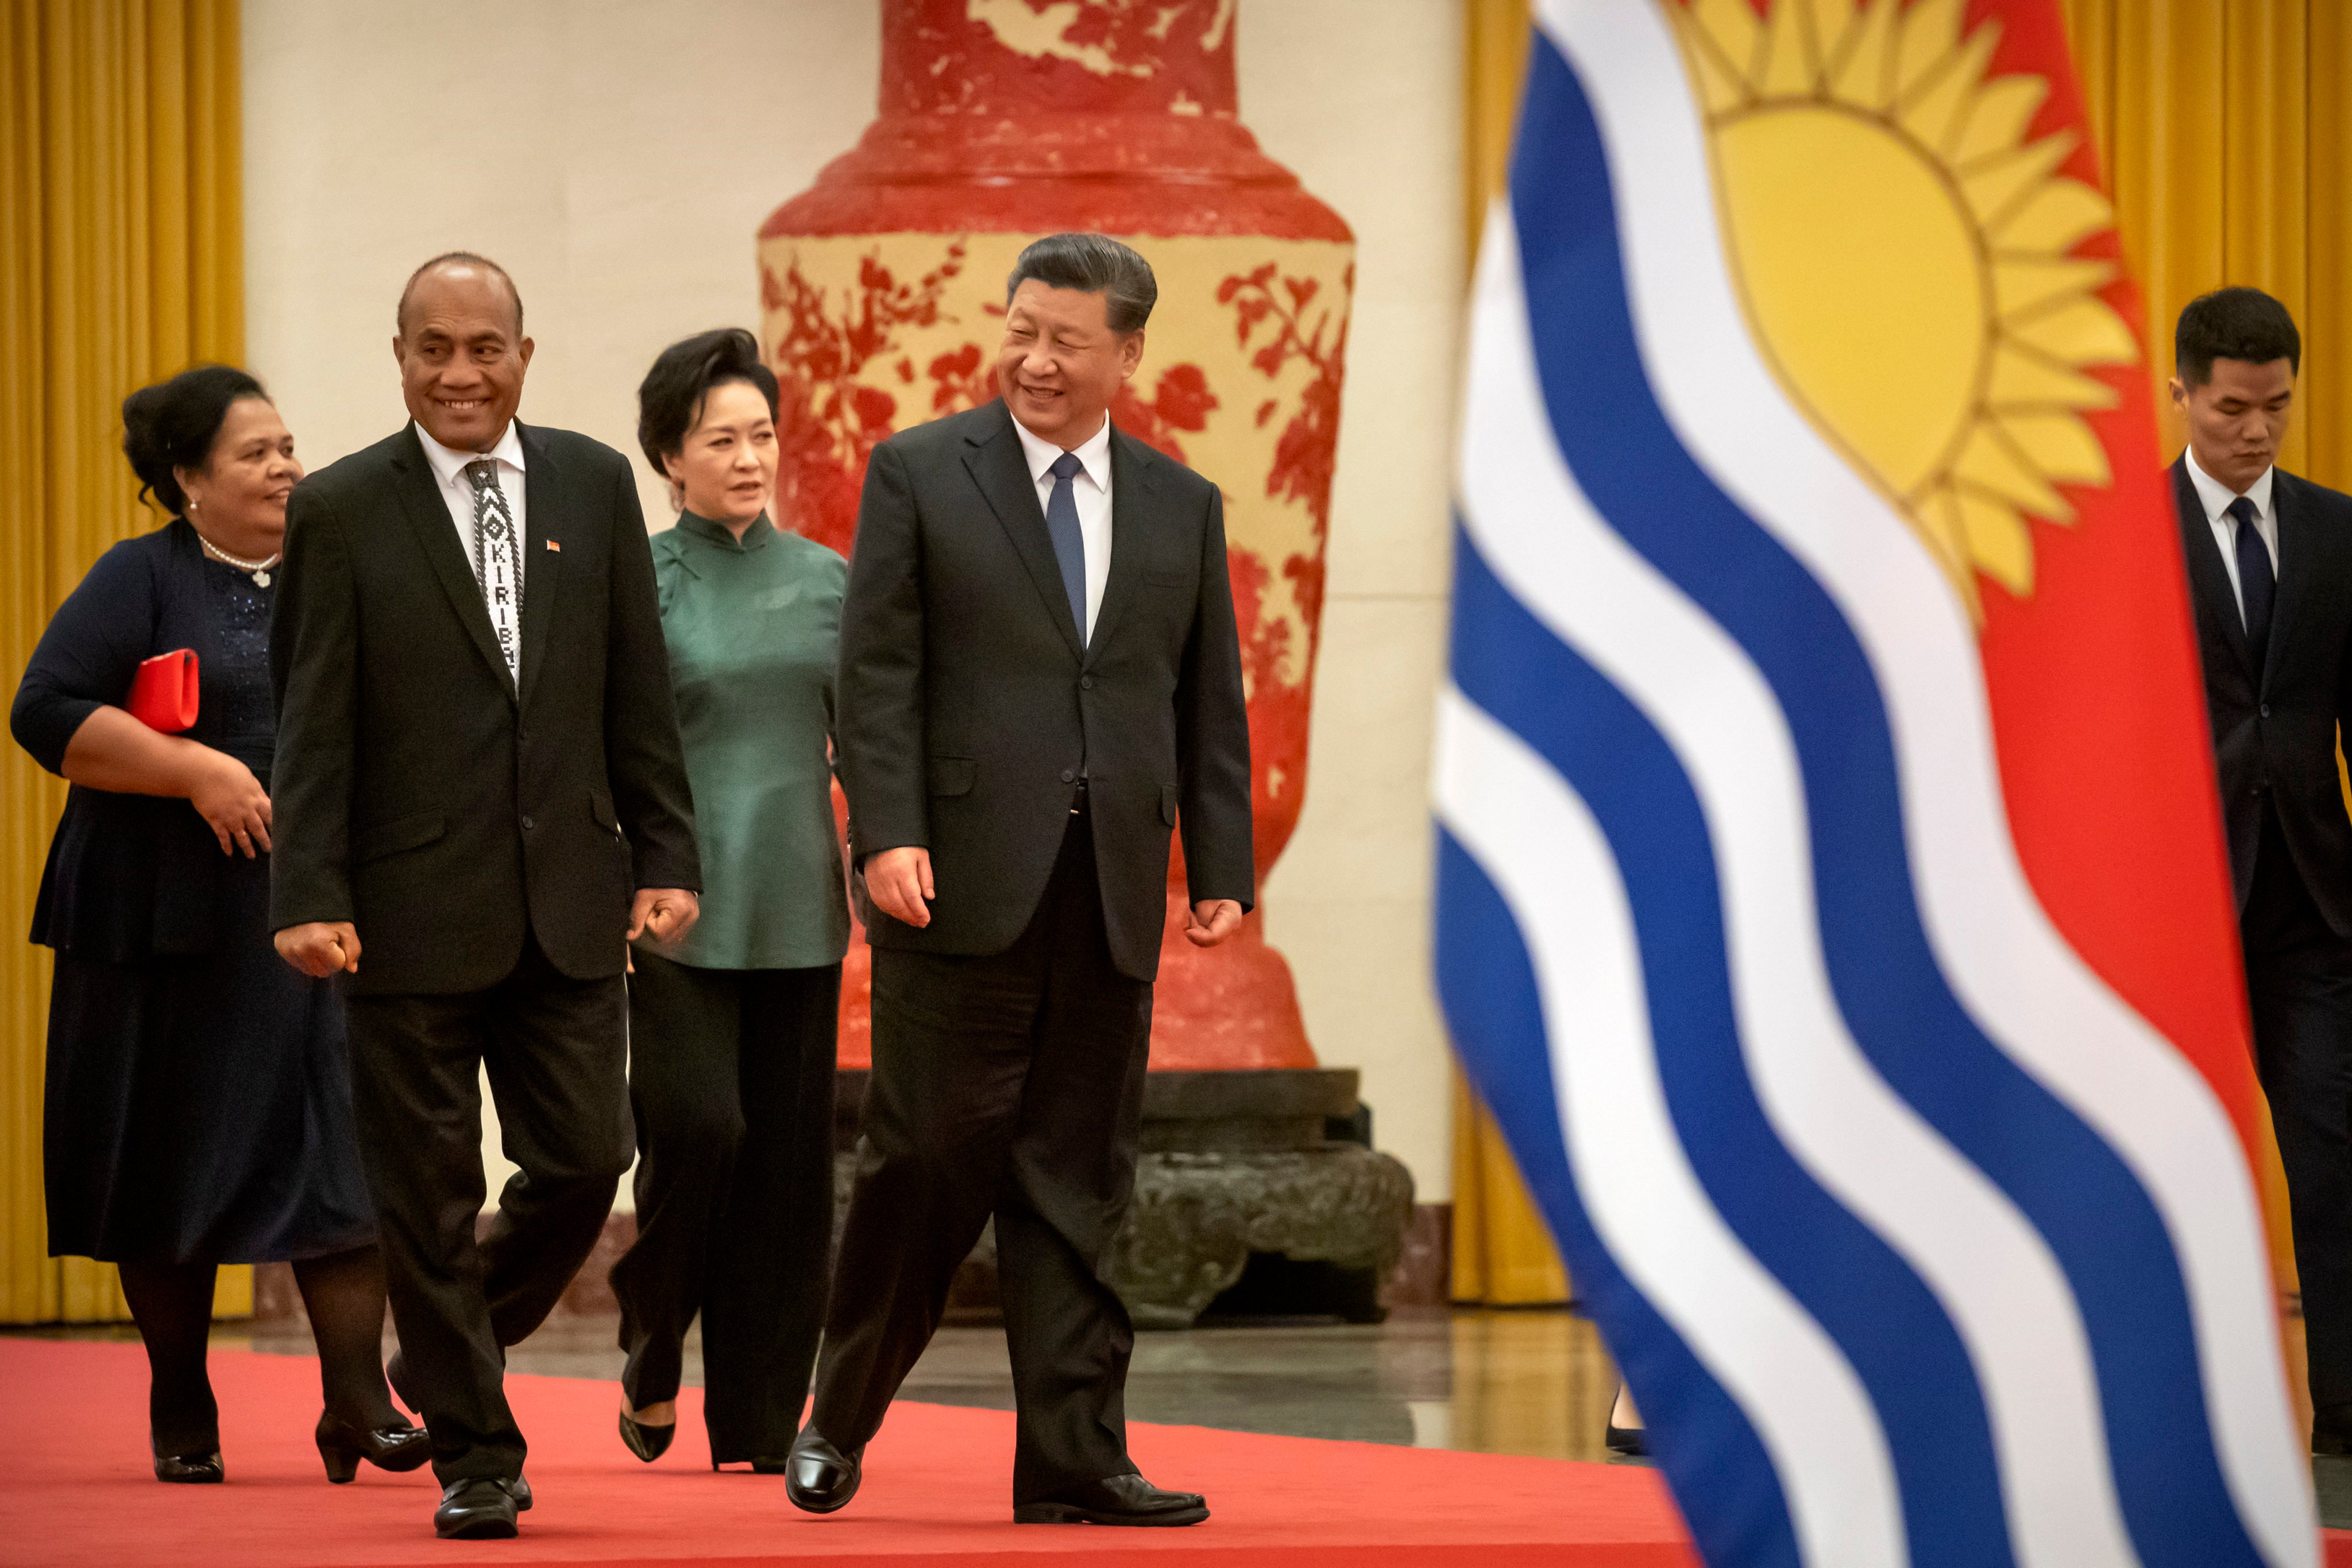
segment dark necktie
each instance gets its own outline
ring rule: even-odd
[[[2235,521],[2234,550],[2246,635],[2255,670],[2259,673],[2264,666],[2277,583],[2272,559],[2256,525],[2257,510],[2251,499],[2241,496],[2231,502],[2226,512]]]
[[[1081,649],[1087,642],[1086,564],[1085,547],[1076,506],[1073,481],[1084,467],[1075,454],[1065,452],[1049,466],[1055,480],[1045,510],[1047,527],[1064,583]]]

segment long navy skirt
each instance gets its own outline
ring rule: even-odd
[[[268,858],[230,859],[222,884],[220,945],[211,953],[110,963],[58,952],[49,1021],[45,1110],[45,1173],[51,1255],[142,1262],[265,1262],[326,1256],[373,1242],[375,1227],[355,1148],[342,1005],[334,982],[302,977],[276,955],[268,929]]]

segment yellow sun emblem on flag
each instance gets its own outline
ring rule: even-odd
[[[2075,515],[2058,485],[2105,486],[2108,458],[2081,414],[2114,405],[2116,392],[2084,369],[2137,363],[2139,349],[2125,322],[2095,292],[2116,275],[2112,262],[2070,254],[2085,239],[2112,226],[2112,208],[2095,188],[2057,172],[2078,144],[2073,132],[2026,139],[2049,85],[2038,75],[1986,76],[2000,25],[1993,19],[1962,37],[1964,0],[1775,0],[1762,17],[1748,0],[1697,0],[1669,5],[1701,94],[1732,268],[1753,328],[1781,381],[1812,420],[1904,511],[1976,615],[1978,571],[2020,596],[2032,592],[2035,561],[2028,518],[2071,524]]]

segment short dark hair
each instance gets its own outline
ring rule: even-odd
[[[748,383],[763,395],[772,419],[779,413],[779,384],[773,373],[761,361],[758,342],[751,332],[740,328],[722,328],[698,333],[663,350],[639,386],[639,442],[657,477],[668,479],[664,458],[679,453],[712,388],[732,382]]]
[[[201,364],[184,371],[161,383],[135,390],[122,404],[123,449],[142,484],[141,500],[151,495],[175,517],[184,515],[186,499],[173,469],[204,468],[231,405],[244,397],[268,398],[261,384],[246,371],[222,364]]]
[[[461,264],[481,268],[494,274],[505,283],[514,306],[515,318],[514,330],[518,340],[523,335],[523,305],[513,279],[502,266],[488,258],[470,251],[454,250],[433,257],[415,268],[404,285],[396,306],[395,329],[404,336],[406,309],[417,282],[427,273],[440,267]]]
[[[1033,243],[1022,251],[1007,280],[1007,304],[1024,280],[1034,279],[1052,288],[1106,294],[1107,322],[1112,331],[1124,334],[1143,329],[1158,298],[1156,280],[1149,262],[1132,247],[1102,234],[1072,232],[1052,235]]]
[[[2185,385],[2197,388],[2209,383],[2217,358],[2266,363],[2284,357],[2293,373],[2300,374],[2301,338],[2291,315],[2279,300],[2255,288],[2231,287],[2210,292],[2192,300],[2180,313],[2176,331],[2176,370]]]

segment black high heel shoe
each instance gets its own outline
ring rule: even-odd
[[[221,1454],[215,1450],[207,1453],[192,1453],[177,1455],[154,1454],[153,1458],[154,1474],[158,1481],[180,1484],[217,1484],[225,1481],[225,1468]]]
[[[676,1435],[676,1423],[662,1425],[642,1424],[633,1419],[625,1410],[619,1414],[618,1421],[621,1438],[633,1454],[642,1461],[651,1463],[667,1451]]]
[[[359,1461],[362,1458],[389,1472],[407,1472],[421,1467],[430,1457],[429,1436],[424,1428],[404,1425],[368,1429],[357,1428],[331,1413],[323,1411],[313,1436],[330,1482],[341,1485],[353,1480]]]

